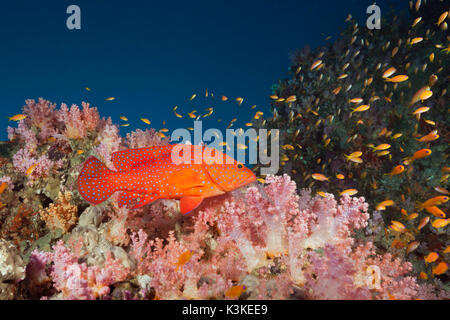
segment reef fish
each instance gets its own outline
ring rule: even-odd
[[[27,116],[23,114],[17,114],[11,117],[8,117],[9,121],[19,121],[25,119]]]
[[[78,178],[78,190],[82,197],[91,204],[96,205],[106,201],[115,191],[121,191],[118,200],[119,207],[125,206],[135,208],[141,207],[158,199],[180,199],[180,212],[186,214],[199,206],[203,199],[226,193],[255,181],[256,177],[252,171],[239,162],[217,150],[201,146],[179,145],[156,146],[147,148],[129,149],[112,153],[111,160],[117,172],[110,169],[94,156],[89,157],[85,162]]]

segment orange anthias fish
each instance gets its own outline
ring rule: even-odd
[[[448,264],[445,262],[440,262],[437,266],[432,268],[432,274],[435,275],[440,275],[445,273],[448,269]]]
[[[405,160],[404,164],[408,165],[414,161],[418,159],[420,159],[424,158],[428,156],[432,153],[431,149],[422,149],[417,151],[410,157],[405,159]]]
[[[436,206],[428,206],[430,207],[425,207],[426,211],[427,211],[435,216],[439,218],[446,218],[446,213],[440,209]]]
[[[2,184],[0,186],[0,194],[3,193],[3,192],[6,188],[7,187],[7,183],[6,182],[2,182]]]
[[[181,254],[179,258],[177,263],[176,264],[176,271],[178,271],[178,269],[189,261],[193,254],[193,251],[191,250],[189,250]]]
[[[225,296],[229,298],[239,298],[239,297],[246,289],[247,288],[243,285],[237,285],[232,287],[225,292]]]
[[[22,114],[17,114],[11,117],[8,117],[9,121],[19,121],[24,119],[28,117],[27,116]]]
[[[437,260],[439,256],[438,253],[435,252],[431,252],[424,258],[425,262],[430,263],[431,263]]]
[[[241,163],[221,152],[203,146],[181,145],[169,145],[135,149],[129,149],[113,153],[111,159],[117,171],[110,170],[99,160],[91,155],[85,162],[78,179],[78,189],[82,197],[90,203],[96,205],[105,201],[116,191],[121,191],[118,202],[119,207],[130,206],[134,209],[141,207],[158,199],[180,199],[180,212],[186,214],[199,206],[203,199],[223,194],[248,184],[256,180],[255,174]]]
[[[418,205],[418,208],[421,210],[427,207],[436,206],[447,202],[450,198],[449,196],[436,196]]]
[[[390,173],[384,174],[387,175],[391,175],[389,176],[397,175],[403,172],[404,171],[404,167],[403,165],[399,165],[395,167],[394,167]]]

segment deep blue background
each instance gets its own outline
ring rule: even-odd
[[[289,53],[308,44],[313,48],[324,43],[329,34],[336,39],[345,26],[344,19],[350,13],[365,25],[366,9],[374,1],[356,0],[315,1],[293,0],[235,1],[231,0],[189,1],[154,1],[137,0],[121,1],[103,0],[41,1],[1,0],[0,6],[0,139],[6,139],[7,117],[20,112],[25,99],[42,97],[56,103],[79,104],[84,100],[98,107],[102,116],[111,116],[118,124],[120,114],[130,118],[130,127],[121,129],[122,134],[138,127],[143,128],[148,126],[138,119],[144,116],[152,121],[152,127],[161,128],[163,119],[167,121],[166,127],[172,129],[192,126],[192,119],[174,117],[172,107],[178,104],[180,113],[185,114],[195,108],[199,111],[214,105],[216,113],[203,126],[224,128],[233,117],[240,118],[235,127],[244,125],[257,110],[268,111],[270,86],[285,77],[290,64]],[[66,9],[72,3],[81,7],[82,30],[71,30],[66,29]],[[392,5],[406,9],[408,1],[398,0],[377,1],[383,13],[387,13]],[[203,98],[206,88],[217,96],[214,100]],[[239,107],[234,99],[239,96],[245,97],[244,103]],[[226,103],[217,99],[223,94],[231,98]],[[116,97],[116,101],[108,102],[103,99],[112,96]],[[188,101],[193,93],[199,96],[193,101]],[[250,111],[249,106],[257,104],[258,108]],[[222,127],[216,121],[223,118]],[[85,87],[93,88],[91,92],[85,91]]]

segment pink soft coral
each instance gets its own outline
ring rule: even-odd
[[[50,160],[46,154],[42,155],[37,158],[35,158],[28,148],[24,147],[17,152],[13,157],[13,164],[16,169],[25,174],[27,173],[27,170],[34,166],[28,176],[28,184],[32,185],[34,181],[39,178],[46,177],[54,170],[61,168],[63,164],[63,160],[54,161]]]
[[[148,129],[144,130],[138,129],[130,133],[127,133],[126,140],[127,144],[129,148],[139,148],[155,146],[168,144],[168,138],[162,139],[158,136],[157,132],[153,129]]]
[[[97,108],[90,108],[88,103],[82,102],[82,110],[76,105],[72,105],[69,110],[66,104],[63,103],[57,115],[58,120],[64,123],[65,127],[64,133],[68,138],[73,139],[77,139],[84,138],[90,130],[91,131],[97,128],[97,126],[100,120]]]
[[[122,139],[119,133],[118,125],[113,125],[110,118],[105,120],[98,134],[97,141],[98,139],[99,144],[94,150],[100,158],[109,168],[113,170],[115,169],[113,164],[111,161],[111,154],[121,149]]]
[[[105,261],[103,267],[93,266],[89,266],[85,263],[78,263],[78,257],[67,248],[61,239],[54,247],[51,259],[53,263],[53,268],[51,274],[56,289],[61,292],[63,297],[67,299],[92,299],[101,298],[109,294],[110,290],[109,286],[114,283],[125,280],[129,273],[128,268],[124,267],[120,261],[113,258],[111,252],[107,252]]]

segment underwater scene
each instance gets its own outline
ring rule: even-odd
[[[0,300],[446,300],[450,299],[449,266],[450,129],[449,82],[450,63],[449,2],[444,0],[380,1],[199,1],[21,1],[0,3],[1,70],[0,149]]]

